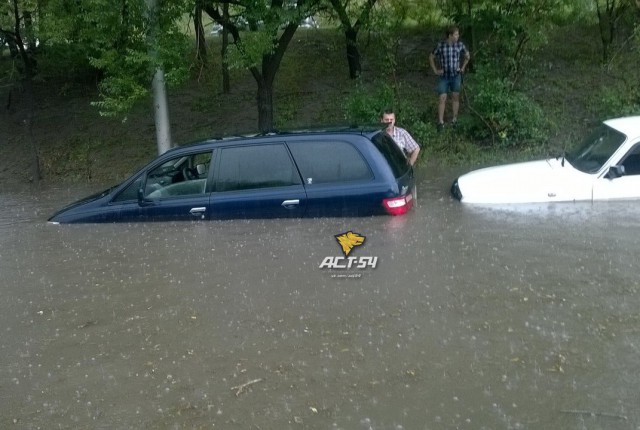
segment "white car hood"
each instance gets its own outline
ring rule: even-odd
[[[462,203],[496,204],[515,203],[528,203],[592,200],[592,187],[594,176],[579,171],[572,167],[570,163],[560,158],[556,159],[552,159],[512,164],[481,169],[460,176],[457,181]]]

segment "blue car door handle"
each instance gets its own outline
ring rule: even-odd
[[[300,202],[299,199],[294,199],[290,200],[286,200],[282,202],[281,206],[282,206],[287,209],[293,209],[298,206]]]
[[[188,212],[193,216],[205,217],[204,216],[205,211],[206,213],[206,207],[194,207]]]

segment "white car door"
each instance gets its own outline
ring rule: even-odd
[[[605,177],[600,178],[594,181],[593,196],[593,201],[602,200],[625,200],[640,199],[640,174],[624,176],[613,179]]]
[[[594,181],[593,192],[593,200],[627,200],[640,199],[640,143],[630,149],[628,153],[624,156],[618,164],[624,168],[624,173],[620,176],[605,173],[604,175]]]

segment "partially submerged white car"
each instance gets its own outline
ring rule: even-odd
[[[604,121],[574,151],[555,158],[484,168],[463,175],[456,179],[451,188],[452,195],[463,203],[480,204],[502,204],[640,199],[640,116],[631,116]]]

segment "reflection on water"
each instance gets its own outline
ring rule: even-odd
[[[515,222],[522,222],[529,223],[532,219],[565,220],[570,223],[579,222],[601,218],[618,217],[622,219],[629,218],[629,220],[637,219],[638,206],[637,202],[620,201],[602,202],[554,203],[507,205],[461,205],[462,210],[469,213],[473,216],[479,216],[491,219],[510,219]]]
[[[276,220],[57,226],[43,222],[55,209],[93,190],[69,189],[0,193],[0,271],[2,278],[0,357],[0,428],[185,428],[480,429],[632,429],[640,426],[637,362],[640,344],[637,268],[639,204],[631,203],[481,207],[461,206],[446,195],[451,176],[444,172],[421,179],[418,206],[408,216],[344,219]],[[336,272],[318,268],[324,257],[343,255],[334,235],[353,230],[367,239],[353,254],[379,257],[377,268],[360,270],[354,277],[331,277]]]

